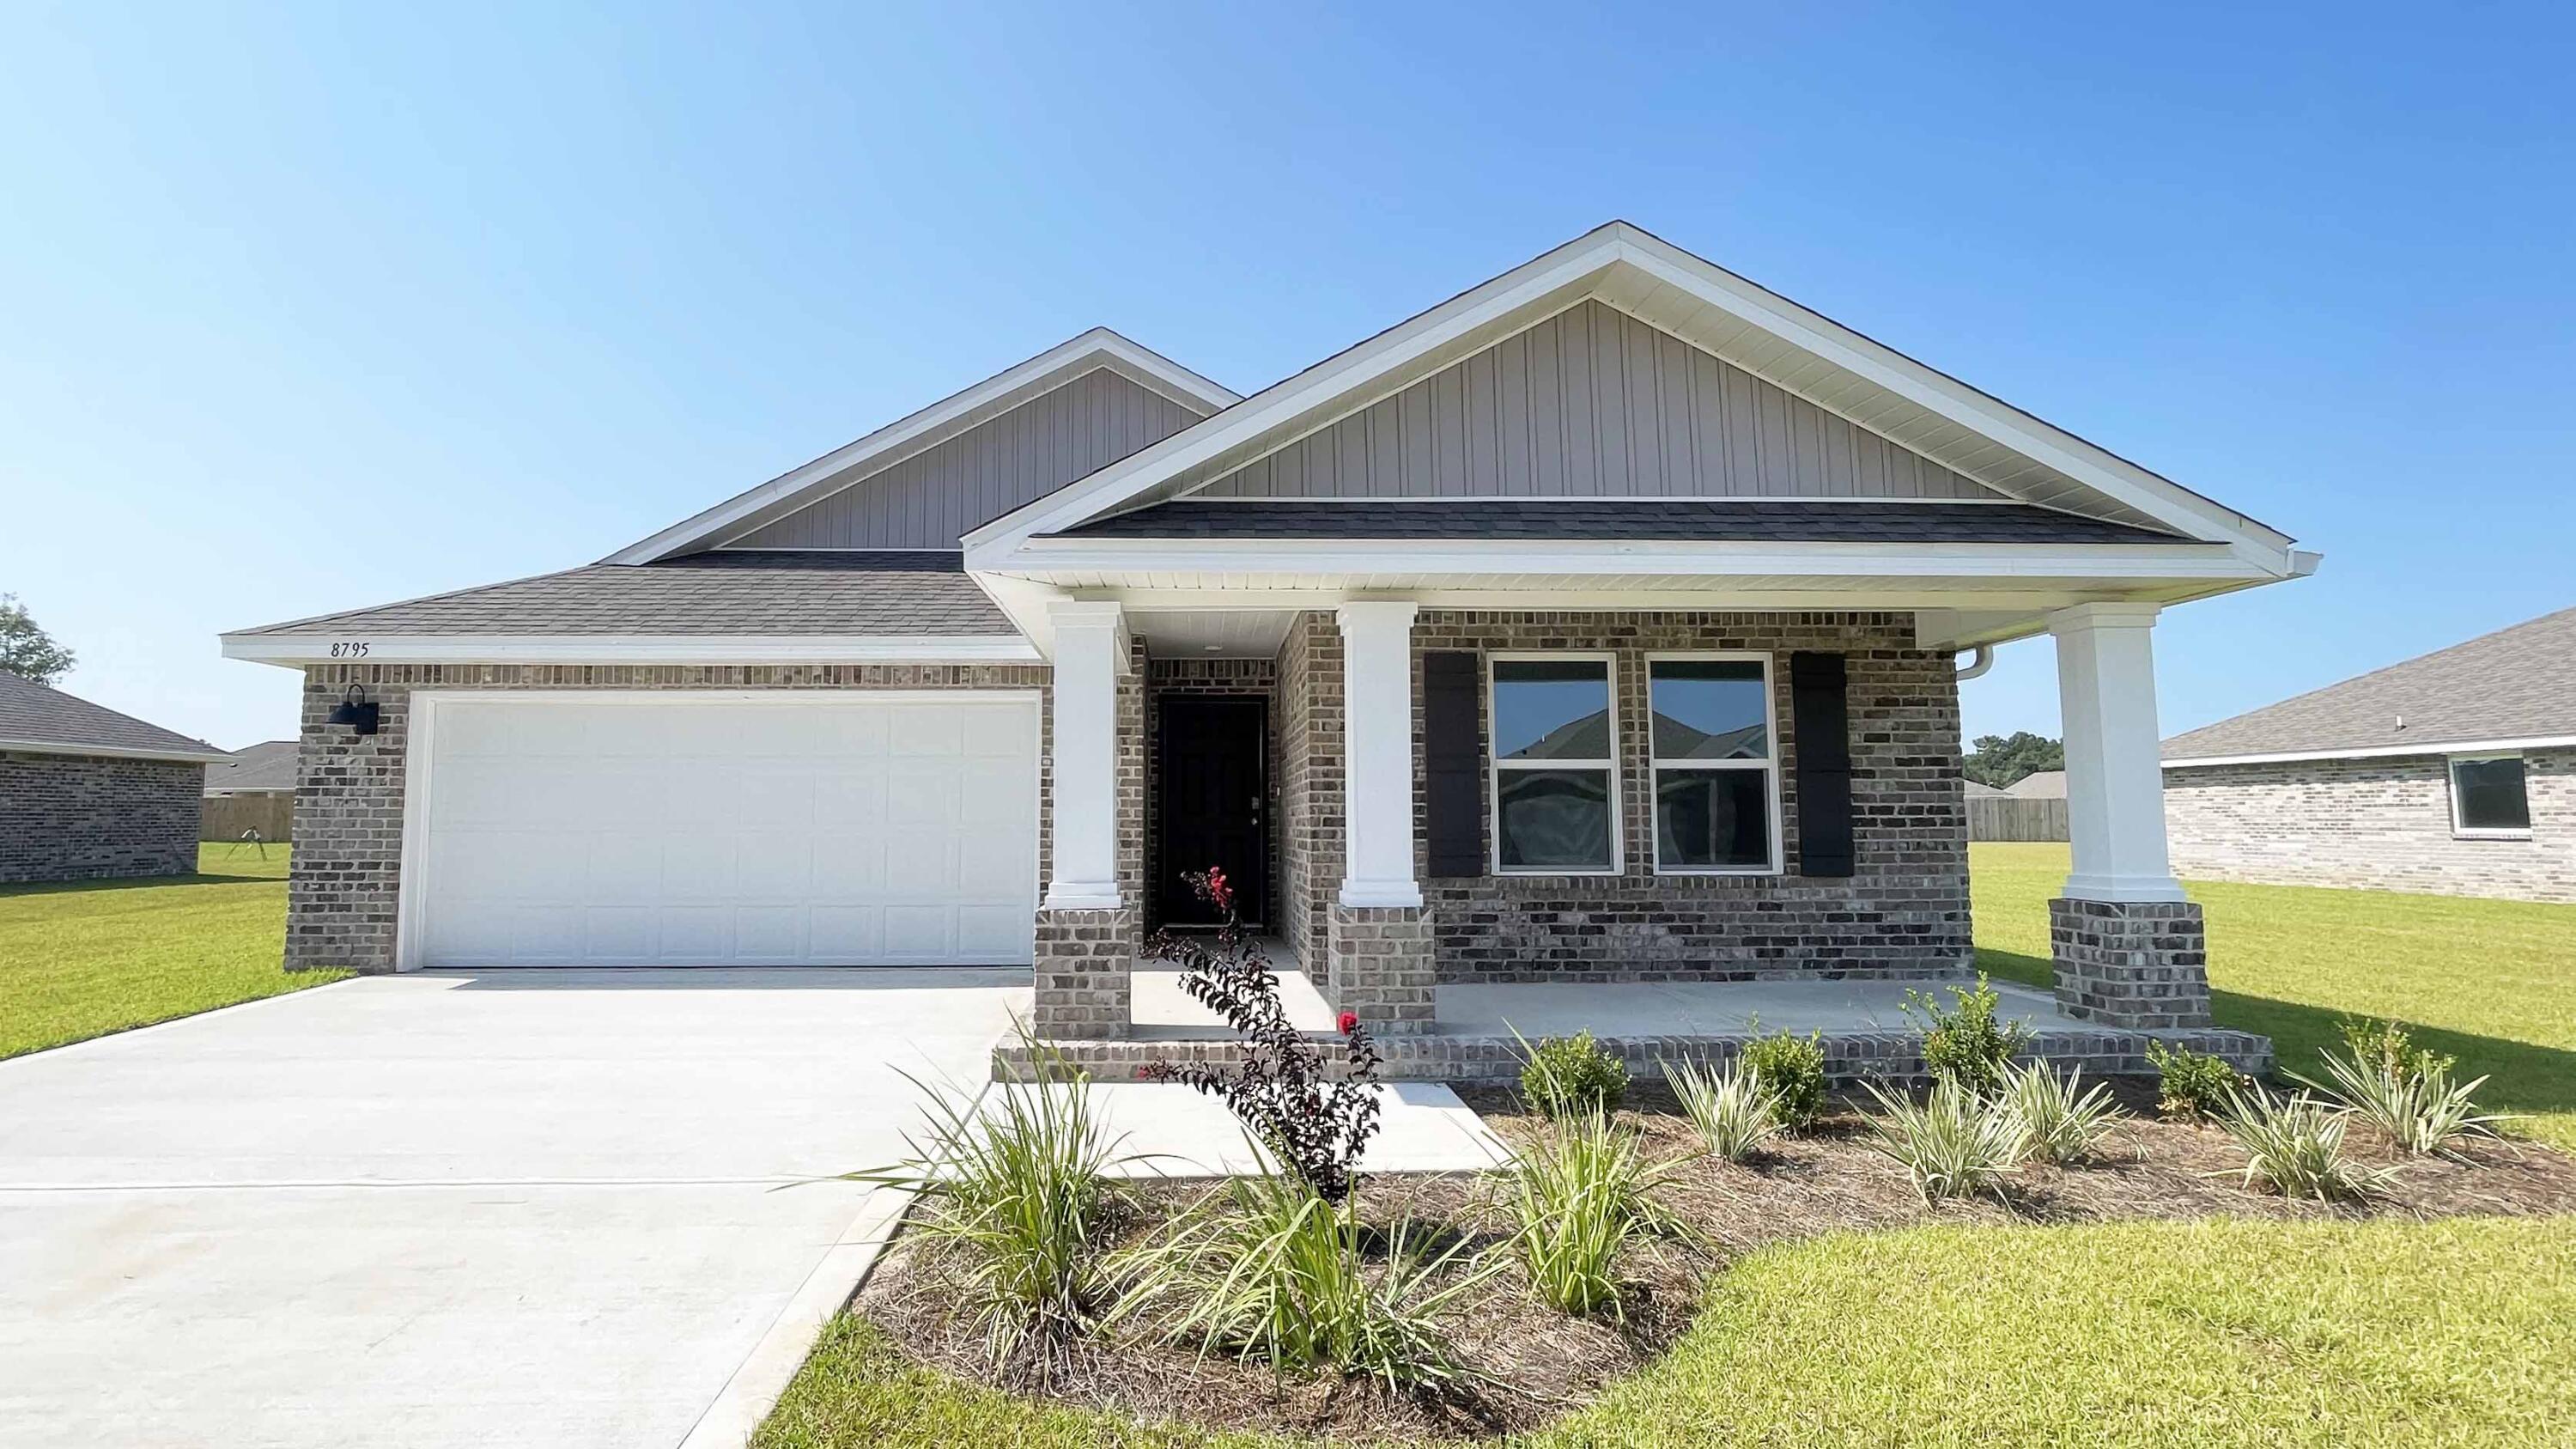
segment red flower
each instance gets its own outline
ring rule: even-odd
[[[1354,1011],[1345,1010],[1339,1014],[1337,1025],[1340,1032],[1346,1035],[1354,1031],[1357,1027],[1359,1019]]]

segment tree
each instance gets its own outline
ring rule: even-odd
[[[2002,790],[2034,772],[2064,769],[2064,753],[2061,741],[2019,730],[2008,737],[1990,735],[1977,738],[1965,760],[1964,771],[1968,778]]]
[[[14,594],[0,594],[0,670],[48,685],[69,671],[76,661],[73,652],[54,641],[32,618]]]

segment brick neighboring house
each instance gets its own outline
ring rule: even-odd
[[[1123,1047],[1141,933],[1203,919],[1178,874],[1214,861],[1327,997],[1395,1038],[1439,1033],[1439,992],[1489,982],[1957,976],[1971,964],[1957,657],[2039,632],[2054,635],[2064,687],[2076,865],[2055,925],[2063,1005],[2113,1034],[2207,1025],[2197,916],[2167,869],[2155,750],[2152,628],[2162,607],[2303,575],[2317,562],[2289,538],[1625,223],[1609,223],[1246,398],[1098,328],[586,567],[224,635],[225,653],[306,674],[287,956],[292,967],[809,964],[1034,966],[1036,1027],[1059,1041]]]
[[[2554,902],[2576,902],[2576,607],[2553,613],[2181,735],[2163,743],[2166,812],[2175,868],[2207,879],[2383,889]]]
[[[232,753],[205,768],[203,788],[207,797],[272,796],[291,795],[295,789],[300,740],[265,741]]]
[[[0,883],[180,875],[195,871],[204,764],[225,757],[213,746],[17,676],[0,672]]]

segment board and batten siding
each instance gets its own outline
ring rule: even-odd
[[[1613,308],[1588,300],[1208,484],[1196,496],[1410,498],[1481,496],[1709,497],[1828,497],[1992,500],[2003,496]]]
[[[1105,367],[1084,374],[922,452],[893,463],[790,514],[725,542],[727,548],[955,549],[963,533],[1199,421],[1200,414]]]

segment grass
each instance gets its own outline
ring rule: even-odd
[[[1731,1444],[1772,1445],[2362,1445],[2555,1442],[2576,1412],[2576,1220],[2496,1219],[2401,1223],[2206,1221],[1996,1229],[1937,1227],[1874,1235],[1841,1234],[1754,1252],[1713,1282],[1707,1311],[1669,1356],[1592,1407],[1525,1441],[1540,1446]],[[1112,1415],[1016,1400],[911,1364],[878,1330],[847,1314],[836,1321],[753,1443],[767,1449],[900,1443],[910,1446],[1254,1446],[1280,1442],[1255,1436],[1133,1424]]]
[[[2272,1037],[2282,1067],[2314,1071],[2320,1050],[2341,1045],[2335,1024],[2343,1016],[2390,1017],[2416,1025],[2416,1043],[2458,1058],[2457,1078],[2491,1077],[2478,1101],[2487,1110],[2530,1114],[2512,1129],[2576,1150],[2576,907],[2368,891],[2190,882],[2187,893],[2205,909],[2216,1022]],[[1979,966],[1993,975],[2045,986],[2050,980],[2046,902],[2061,886],[2068,868],[2067,847],[2058,844],[1980,843],[1970,847]]]
[[[0,1059],[341,979],[342,972],[287,973],[282,968],[289,848],[210,843],[202,847],[196,876],[0,887]]]

